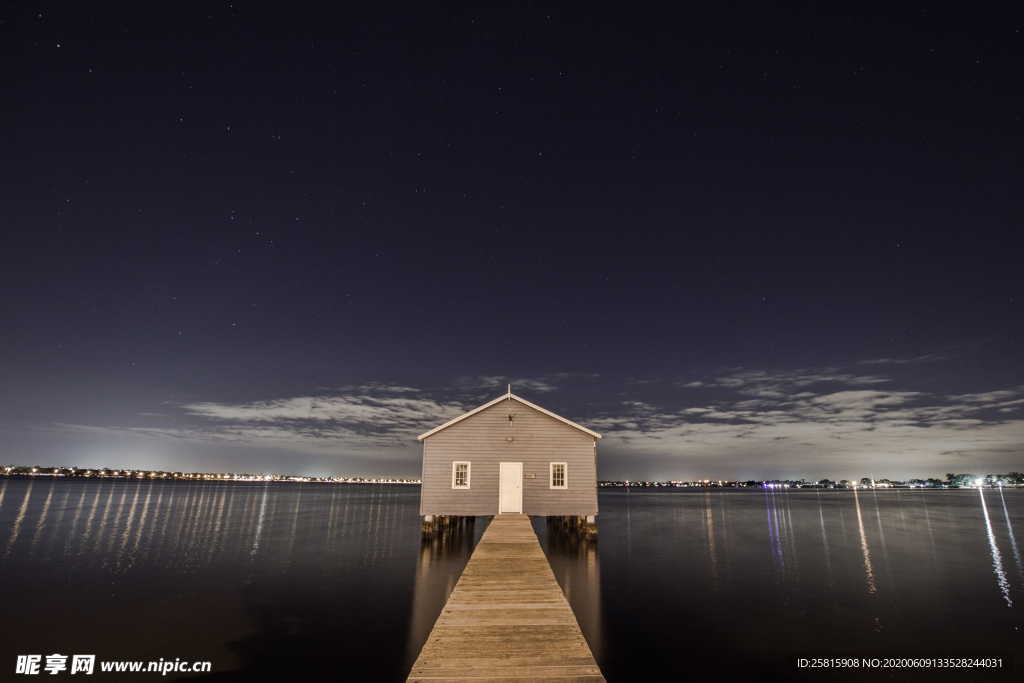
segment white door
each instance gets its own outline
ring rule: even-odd
[[[522,513],[522,477],[523,463],[499,462],[499,513]]]

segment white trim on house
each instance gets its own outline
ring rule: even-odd
[[[567,462],[551,462],[549,465],[549,489],[567,489],[568,485]],[[561,485],[556,485],[555,480],[555,472],[556,466],[562,466],[562,481]]]
[[[452,472],[451,485],[452,489],[466,490],[471,488],[471,461],[454,461],[452,464]],[[466,474],[464,485],[457,485],[457,473],[459,465],[466,465],[465,475]]]
[[[509,392],[453,419],[418,436],[417,440],[422,440],[473,415],[478,413],[504,400],[514,400],[579,430],[597,439],[602,439],[601,434],[595,432],[528,401]]]

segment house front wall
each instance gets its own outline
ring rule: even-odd
[[[523,466],[523,513],[538,516],[597,515],[596,438],[512,399],[503,401],[423,439],[423,465],[420,513],[424,515],[494,515],[498,512],[499,462],[521,462]],[[470,489],[452,489],[452,471],[454,462],[470,462]],[[550,465],[554,462],[567,463],[567,489],[550,488]]]

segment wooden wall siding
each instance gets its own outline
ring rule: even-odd
[[[420,512],[424,515],[497,515],[499,462],[523,462],[523,510],[525,514],[543,516],[597,514],[596,458],[595,439],[588,434],[515,401],[502,401],[423,440],[423,465]],[[455,490],[451,489],[452,463],[456,461],[471,461],[471,490]],[[567,462],[568,489],[549,488],[549,466],[551,462]]]

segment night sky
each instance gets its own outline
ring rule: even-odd
[[[3,91],[0,223],[0,462],[214,471],[419,476],[419,433],[506,390],[601,432],[601,478],[724,478],[905,476],[1024,469],[1024,220],[1024,13],[981,5],[916,4],[877,15],[860,5],[835,5],[836,13],[803,5],[708,3],[665,15],[627,4],[608,9],[530,4],[513,10],[390,5],[375,11],[310,10],[294,4],[209,2],[205,7],[143,3],[4,3],[0,22]]]

